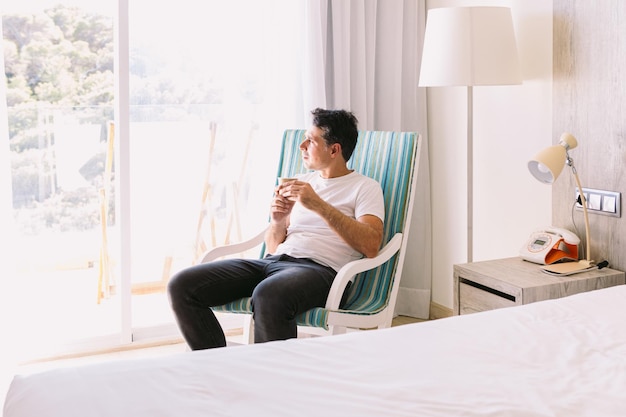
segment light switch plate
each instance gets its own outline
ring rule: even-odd
[[[587,201],[587,205],[588,213],[593,214],[597,214],[615,217],[621,217],[621,193],[618,192],[587,188],[583,188],[583,192]],[[576,209],[582,211],[582,205],[577,202],[576,205]],[[579,191],[576,189],[575,197],[577,201],[579,197]]]

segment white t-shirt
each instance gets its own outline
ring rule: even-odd
[[[300,258],[308,258],[337,270],[350,261],[362,258],[362,254],[355,250],[330,228],[324,219],[314,212],[296,202],[290,215],[290,225],[287,231],[286,240],[278,246],[274,254],[285,254]],[[298,180],[308,182],[321,198],[349,217],[356,219],[364,215],[373,215],[384,221],[384,201],[381,186],[377,181],[356,172],[336,178],[324,179],[316,171],[298,176]]]

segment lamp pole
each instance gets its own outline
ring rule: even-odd
[[[467,88],[467,151],[466,149],[467,157],[467,262],[473,262],[473,212],[474,208],[473,199],[473,86],[469,85]]]
[[[591,258],[591,253],[590,230],[588,216],[587,202],[584,194],[583,189],[572,158],[570,157],[568,152],[566,150],[566,164],[570,166],[576,182],[578,188],[582,206],[583,210],[583,214],[585,226],[586,238],[586,260],[589,264],[586,266],[591,266],[593,262]]]

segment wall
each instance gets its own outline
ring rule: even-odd
[[[519,86],[474,87],[474,261],[516,256],[532,230],[550,224],[552,188],[536,181],[528,172],[527,162],[534,154],[552,143],[552,2],[543,0],[491,1],[462,1],[428,0],[426,8],[483,5],[511,7],[516,34],[524,82]],[[432,302],[445,308],[452,309],[452,269],[454,264],[466,262],[466,205],[466,89],[462,87],[428,88],[428,129],[432,186],[433,242],[433,275]]]
[[[626,190],[626,42],[624,27],[626,16],[626,2],[619,0],[592,2],[565,0],[554,0],[554,88],[553,139],[556,143],[561,132],[568,131],[578,138],[579,146],[570,152],[583,187],[603,189],[621,192],[624,199]],[[626,270],[626,223],[624,219],[590,214],[591,254],[594,260],[607,259],[614,269]],[[573,194],[576,184],[573,175],[565,170],[554,184],[553,207],[553,223],[574,231],[571,212]],[[580,212],[575,212],[574,219],[580,234],[584,236],[584,221]]]

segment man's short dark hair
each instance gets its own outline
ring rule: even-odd
[[[323,133],[323,138],[329,146],[337,142],[341,145],[342,155],[345,161],[349,160],[356,146],[358,134],[358,120],[351,112],[344,110],[329,110],[317,108],[311,112],[313,116],[312,124],[321,129]]]

